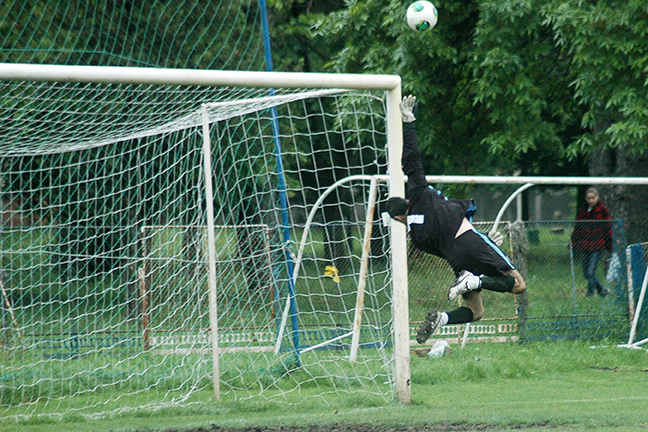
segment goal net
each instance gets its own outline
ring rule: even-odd
[[[648,243],[644,242],[629,245],[626,249],[627,275],[628,283],[628,307],[631,323],[627,344],[623,346],[632,347],[639,347],[648,342],[648,326],[646,318],[648,311],[648,301],[646,298],[646,293],[648,282],[647,273]]]
[[[39,416],[95,416],[211,401],[216,396],[230,402],[259,397],[298,404],[313,398],[328,400],[350,392],[364,399],[391,400],[395,383],[390,244],[378,210],[387,197],[387,140],[386,93],[382,90],[329,90],[149,84],[65,82],[54,80],[0,81],[0,180],[1,212],[0,412],[4,418],[17,419]]]

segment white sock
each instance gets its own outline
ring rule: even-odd
[[[473,275],[468,279],[467,284],[470,289],[473,290],[480,288],[482,281],[480,276]]]
[[[449,318],[447,313],[445,312],[441,312],[440,315],[440,327],[443,326],[445,326],[448,322]]]

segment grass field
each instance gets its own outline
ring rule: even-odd
[[[72,417],[59,421],[50,420],[40,423],[36,418],[23,425],[0,420],[0,430],[4,432],[61,431],[214,430],[211,425],[217,425],[219,430],[236,429],[257,430],[281,426],[285,430],[322,425],[319,430],[334,430],[333,425],[353,425],[350,430],[366,430],[369,423],[374,430],[455,430],[459,431],[486,430],[553,430],[638,431],[648,429],[648,351],[617,348],[613,341],[594,346],[581,342],[562,341],[521,344],[470,344],[462,349],[456,345],[442,358],[434,359],[412,355],[412,404],[405,406],[351,393],[325,403],[317,399],[300,400],[290,394],[286,403],[271,401],[214,401],[207,391],[196,396],[196,404],[187,407],[162,410],[156,413],[126,414],[94,421],[81,421]]]
[[[0,430],[159,430],[173,427],[182,431],[213,424],[225,427],[307,426],[312,424],[370,422],[393,428],[416,424],[443,430],[490,430],[503,427],[546,428],[604,427],[622,429],[647,426],[648,353],[615,348],[628,334],[626,295],[586,298],[583,282],[569,257],[564,231],[558,236],[547,227],[537,232],[541,241],[527,253],[529,293],[527,341],[591,338],[589,342],[543,342],[489,345],[472,343],[439,360],[412,356],[413,403],[407,407],[389,402],[391,348],[367,347],[360,352],[365,361],[356,366],[335,358],[347,355],[344,347],[305,355],[299,369],[287,368],[282,358],[262,353],[223,355],[220,371],[222,401],[213,401],[210,376],[211,359],[203,354],[170,355],[142,349],[138,320],[129,315],[125,297],[128,285],[118,273],[58,280],[56,263],[50,263],[35,282],[25,278],[31,272],[13,272],[14,302],[28,350],[0,350],[0,410]],[[153,335],[188,337],[188,341],[168,344],[190,349],[195,338],[205,337],[209,321],[204,274],[181,259],[150,260],[151,300],[148,311]],[[321,329],[344,332],[344,323],[352,323],[357,287],[353,262],[344,261],[349,268],[340,267],[340,281],[324,276],[326,261],[309,258],[303,262],[296,287],[303,346],[320,343]],[[219,276],[231,282],[221,295],[220,325],[223,347],[235,346],[244,325],[271,335],[268,340],[256,340],[252,345],[264,345],[274,336],[271,294],[259,296],[245,284],[243,263],[219,266]],[[446,294],[453,275],[446,263],[414,256],[409,273],[412,329],[431,307],[450,308]],[[365,323],[372,323],[365,342],[385,341],[391,315],[387,259],[373,259],[366,298]],[[498,293],[483,293],[488,315],[482,324],[518,323],[515,297]],[[170,250],[160,255],[179,256],[181,236],[167,232],[158,242]],[[18,255],[27,268],[45,258],[26,252],[33,248],[20,246]],[[7,325],[4,337],[15,346],[19,334]],[[591,349],[588,344],[610,345],[606,348]],[[335,319],[333,327],[323,317]],[[22,424],[11,423],[22,418]]]

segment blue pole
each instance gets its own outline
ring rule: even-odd
[[[278,187],[280,196],[280,200],[282,219],[282,228],[285,247],[285,255],[288,273],[289,295],[290,301],[293,344],[296,355],[297,365],[300,364],[299,352],[300,346],[296,308],[295,291],[293,276],[294,269],[289,247],[290,243],[289,218],[287,194],[281,154],[281,144],[277,112],[276,107],[272,106],[271,113],[275,150],[275,156],[277,167]],[[273,69],[266,4],[265,0],[259,0],[260,5],[263,30],[265,60],[266,64],[266,70],[271,73]],[[272,97],[276,93],[272,87],[269,92]]]

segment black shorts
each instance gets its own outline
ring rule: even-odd
[[[467,270],[476,275],[496,276],[500,276],[511,270],[515,270],[515,267],[503,251],[485,234],[474,229],[465,232],[454,240],[450,249],[445,257],[457,276],[463,270]]]

